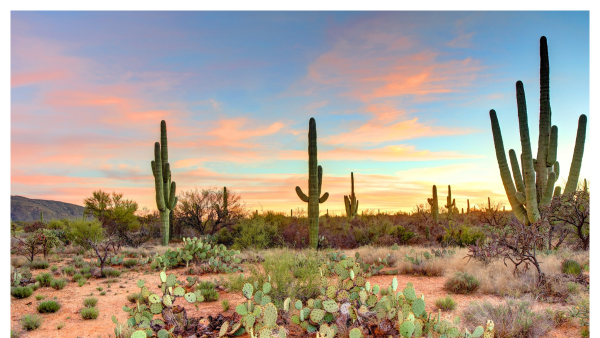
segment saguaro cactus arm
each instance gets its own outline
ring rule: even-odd
[[[159,142],[155,142],[155,160],[151,162],[155,179],[156,203],[159,211],[164,212],[166,208],[164,199],[163,184],[163,177],[162,164],[160,152],[160,146]]]
[[[522,173],[519,167],[519,164],[516,157],[515,151],[512,149],[509,150],[509,155],[511,166],[512,171],[516,186],[517,191],[525,193],[525,185],[524,183],[521,175]]]
[[[535,166],[536,198],[538,202],[541,201],[544,191],[547,185],[548,168],[554,163],[547,163],[549,152],[549,147],[551,128],[551,112],[549,90],[549,64],[547,40],[543,35],[540,39],[540,107],[539,124],[538,147]]]
[[[322,181],[323,171],[322,166],[319,165],[318,168],[318,193],[317,195],[322,197],[319,198],[319,203],[323,203],[328,199],[329,195],[329,194],[330,193],[326,192],[321,196],[321,192]]]
[[[584,151],[586,131],[587,119],[586,115],[581,114],[579,118],[576,139],[573,156],[569,173],[568,180],[563,193],[566,194],[573,192],[576,190],[581,167],[582,159]]]
[[[496,155],[503,184],[513,211],[519,220],[523,220],[527,218],[526,210],[516,197],[517,191],[513,182],[506,158],[500,127],[495,110],[491,109],[490,112],[490,117],[494,142]]]
[[[309,199],[307,195],[303,193],[300,187],[298,186],[296,186],[295,190],[299,198],[304,202],[309,202]]]

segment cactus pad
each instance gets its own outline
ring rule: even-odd
[[[159,303],[161,300],[159,296],[155,294],[150,294],[148,298],[151,303]]]
[[[248,312],[247,307],[245,303],[243,303],[238,305],[237,305],[235,310],[239,315],[244,316],[248,314]]]
[[[290,298],[286,298],[284,301],[283,308],[285,312],[289,311],[290,303],[291,302]]]
[[[293,323],[299,325],[300,323],[300,319],[298,315],[292,315],[291,320]]]
[[[244,296],[248,299],[251,299],[253,294],[253,291],[254,289],[252,285],[248,283],[245,283],[242,289],[242,292]]]
[[[167,279],[166,273],[163,271],[161,271],[160,274],[160,279],[162,283],[165,283]]]
[[[367,302],[366,302],[369,307],[372,307],[376,305],[377,301],[377,296],[373,295],[369,295],[368,299],[367,297]]]
[[[403,294],[407,300],[412,301],[416,299],[416,293],[414,289],[414,288],[408,286],[403,290]]]
[[[161,313],[163,308],[161,303],[155,303],[150,305],[150,310],[153,314],[157,314]]]
[[[322,305],[323,305],[324,310],[330,313],[337,312],[339,309],[338,303],[333,300],[325,300],[327,301],[323,301]]]
[[[265,306],[263,320],[264,318],[264,323],[267,327],[272,328],[276,326],[277,314],[277,310],[275,306],[271,303],[270,303]]]
[[[176,276],[175,274],[171,274],[167,276],[166,283],[168,287],[171,287],[175,285],[176,281]]]
[[[365,285],[365,278],[362,276],[357,276],[354,281],[355,285],[359,287],[361,287]]]
[[[242,319],[244,327],[246,327],[247,330],[253,327],[256,319],[254,315],[250,313],[246,315],[242,317]]]
[[[363,337],[362,332],[357,328],[352,328],[354,329],[350,330],[349,337],[352,338],[359,338]]]
[[[163,300],[163,304],[167,307],[171,307],[172,305],[172,301],[171,296],[167,294],[168,295],[164,295]]]
[[[477,326],[471,335],[471,337],[476,338],[478,338],[482,336],[484,332],[484,330],[482,326]]]
[[[295,303],[295,307],[297,310],[301,310],[302,308],[302,302],[299,300],[298,299]]]
[[[268,294],[270,292],[272,287],[270,283],[269,282],[265,282],[263,285],[263,292],[264,294]]]
[[[141,280],[139,280],[137,281],[137,285],[140,289],[141,288],[145,285],[145,281]]]
[[[310,319],[315,323],[319,323],[322,321],[325,314],[325,311],[320,309],[313,309],[310,314]]]
[[[191,293],[186,293],[183,295],[186,301],[190,303],[194,303],[199,300],[198,299],[195,293],[193,293],[189,292]]]
[[[336,286],[332,285],[328,287],[327,286],[326,295],[327,297],[333,299],[335,298],[338,290]]]
[[[179,297],[184,296],[185,292],[185,290],[181,287],[176,287],[173,292],[174,295]]]
[[[130,337],[133,338],[146,338],[147,336],[146,332],[143,330],[138,330],[132,333]]]
[[[337,297],[338,301],[342,302],[348,300],[350,295],[349,295],[348,291],[344,290],[340,290],[337,295]]]
[[[412,322],[408,321],[404,321],[400,326],[400,334],[404,337],[411,337],[415,330],[415,326]]]
[[[414,300],[412,304],[412,312],[416,315],[414,316],[419,316],[424,313],[425,309],[425,303],[421,298]]]

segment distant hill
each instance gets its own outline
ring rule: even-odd
[[[65,218],[69,219],[82,218],[84,208],[85,207],[69,203],[49,200],[35,199],[31,199],[21,196],[12,196],[11,197],[11,221],[35,221],[40,219],[40,211],[43,211],[44,221],[49,221],[52,219],[61,219]]]

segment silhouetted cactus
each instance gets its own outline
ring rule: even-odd
[[[318,165],[317,154],[317,140],[316,123],[313,117],[309,122],[308,144],[309,160],[309,168],[308,191],[309,195],[304,194],[299,186],[296,187],[296,192],[301,200],[308,203],[309,237],[310,246],[316,249],[318,245],[319,215],[319,204],[325,202],[330,195],[326,192],[321,197],[322,173],[322,167]]]
[[[506,158],[501,132],[496,113],[492,108],[490,116],[495,147],[501,178],[514,214],[522,221],[527,223],[536,221],[540,218],[539,207],[550,203],[553,195],[560,195],[560,190],[554,189],[554,185],[558,178],[560,166],[556,160],[557,154],[557,146],[558,128],[551,125],[551,112],[549,96],[549,67],[547,41],[543,35],[540,40],[540,115],[537,159],[533,157],[530,140],[525,95],[522,81],[517,81],[516,85],[519,127],[522,151],[521,156],[521,171],[514,150],[509,150],[512,172],[512,177]],[[564,193],[575,191],[579,176],[584,149],[587,119],[586,115],[581,115],[579,119],[575,146],[569,176]]]
[[[358,204],[359,202],[356,198],[354,191],[354,183],[353,172],[351,172],[351,192],[350,196],[348,196],[344,195],[344,199],[347,217],[352,218],[356,217],[357,213]]]
[[[452,214],[456,205],[455,200],[452,199],[451,191],[451,187],[452,186],[448,185],[448,191],[447,202],[445,206],[447,208],[448,212],[448,219],[450,219],[452,218]]]
[[[430,204],[431,208],[431,212],[433,220],[437,223],[438,219],[439,212],[438,205],[437,189],[435,185],[433,185],[433,196],[432,198],[428,198],[428,203]]]

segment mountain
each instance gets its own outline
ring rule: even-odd
[[[69,203],[49,200],[35,199],[31,199],[21,196],[11,195],[11,221],[35,221],[40,219],[40,211],[43,211],[44,222],[50,221],[52,219],[61,219],[65,218],[69,219],[82,218],[84,208],[85,207]]]

